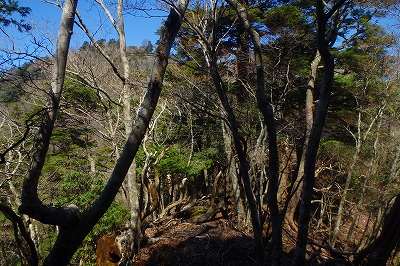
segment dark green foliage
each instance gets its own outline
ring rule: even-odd
[[[0,24],[4,26],[5,27],[12,25],[16,26],[20,32],[25,31],[31,30],[31,26],[22,19],[18,21],[18,20],[12,17],[13,15],[17,14],[22,17],[26,17],[31,11],[32,10],[28,7],[21,7],[18,5],[18,1],[12,0],[0,0]]]
[[[189,175],[194,175],[199,174],[202,170],[207,169],[211,166],[212,162],[212,157],[207,157],[200,154],[194,155],[192,159],[190,164],[188,164],[190,153],[189,151],[183,152],[181,148],[177,145],[173,145],[175,146],[170,147],[163,158],[159,164],[159,169],[160,173],[165,174],[173,174],[186,176]]]
[[[59,150],[57,153],[61,152],[62,153],[66,153],[64,152],[71,153],[77,151],[82,148],[88,147],[92,145],[92,141],[87,139],[87,135],[92,131],[83,125],[70,128],[62,128],[54,130],[52,138],[55,141],[56,145]]]
[[[89,87],[85,86],[85,82],[81,81],[80,83],[76,82],[66,81],[64,87],[65,91],[63,94],[66,99],[66,100],[72,104],[78,104],[89,110],[94,110],[98,108],[100,108],[99,98],[95,91]]]
[[[328,156],[329,158],[330,159],[327,158],[328,161],[332,160],[335,164],[340,165],[347,165],[349,161],[350,162],[355,150],[353,146],[349,145],[347,145],[344,143],[338,140],[327,140],[325,141],[323,140],[320,145],[319,153],[320,151],[321,156]]]
[[[19,87],[17,87],[10,85],[4,84],[0,84],[0,102],[8,103],[12,102],[16,102],[19,101],[20,97],[24,95],[25,92]]]
[[[318,176],[315,188],[329,188],[327,194],[334,204],[339,197],[348,173],[349,163],[356,152],[356,136],[359,113],[362,117],[361,130],[363,134],[384,101],[388,107],[381,119],[382,128],[372,127],[370,136],[364,140],[352,173],[346,203],[356,204],[364,192],[364,208],[378,212],[378,205],[387,200],[376,196],[388,191],[386,198],[399,191],[397,181],[389,178],[397,141],[391,134],[399,113],[399,101],[394,103],[385,102],[397,94],[398,82],[386,87],[389,77],[386,71],[389,67],[395,68],[399,58],[388,59],[386,49],[392,44],[393,38],[371,22],[368,10],[356,9],[351,11],[351,18],[343,22],[339,37],[345,38],[358,27],[362,27],[361,35],[339,50],[331,49],[336,62],[334,82],[327,121],[319,151],[317,170],[324,169]],[[203,194],[202,183],[207,169],[209,190],[216,173],[228,167],[222,134],[221,120],[227,119],[221,108],[197,34],[184,24],[179,34],[172,59],[166,72],[161,99],[163,105],[156,108],[145,144],[151,158],[147,176],[152,181],[157,172],[163,186],[166,206],[174,199],[166,186],[166,176],[171,175],[173,183],[181,187],[181,180],[187,177],[190,196]],[[111,71],[100,78],[93,70],[93,81],[88,82],[85,77],[69,74],[64,85],[61,107],[42,174],[39,192],[45,204],[52,204],[58,207],[75,203],[83,212],[97,199],[115,163],[125,139],[125,129],[121,119],[122,108],[115,103],[120,102],[122,85]],[[310,64],[316,54],[314,1],[309,0],[252,2],[248,9],[250,23],[261,33],[265,80],[265,93],[273,105],[278,137],[280,157],[283,175],[295,176],[300,153],[295,156],[296,149],[304,139],[304,117],[305,95],[309,78]],[[194,4],[191,11],[194,15],[185,17],[196,26],[203,22],[205,38],[216,38],[210,45],[217,58],[218,70],[224,84],[229,102],[234,110],[246,148],[255,185],[259,177],[268,175],[268,138],[257,143],[262,127],[262,119],[255,100],[256,75],[251,41],[242,52],[248,52],[246,79],[239,83],[237,59],[240,27],[235,12],[225,4],[217,7],[220,16],[216,26],[212,24],[213,15],[207,8]],[[13,83],[2,81],[0,85],[0,101],[9,108],[10,117],[23,129],[24,121],[37,113],[31,120],[34,126],[39,125],[45,101],[43,95],[29,87],[32,81],[42,80],[35,88],[47,92],[50,85],[35,61],[11,71],[16,77]],[[130,214],[126,206],[120,203],[119,195],[108,211],[85,240],[71,263],[94,263],[95,242],[103,233],[120,229],[129,219]],[[130,65],[135,93],[147,82],[151,65],[152,42],[144,40],[141,47],[126,47]],[[80,48],[75,59],[84,58],[93,66],[101,66],[107,69],[101,55],[91,43],[85,41]],[[54,226],[40,229],[42,255],[46,255],[54,243],[56,234]],[[119,50],[119,40],[100,39],[97,43],[107,52]],[[135,156],[139,183],[146,157],[142,147]],[[321,62],[317,72],[313,100],[317,106],[323,70]],[[375,155],[378,159],[367,180],[367,186],[363,192],[365,177],[368,173],[370,162]],[[141,99],[133,94],[131,100],[133,117]],[[7,144],[10,133],[0,135],[1,146]],[[120,59],[115,52],[110,54],[115,64],[120,68]],[[373,147],[376,131],[380,131],[378,148]],[[154,163],[163,150],[167,150],[156,167]],[[231,186],[227,184],[224,192],[231,195]],[[0,4],[12,4],[17,2],[0,0]],[[105,91],[111,99],[106,97],[97,87]],[[138,184],[144,194],[144,184]],[[0,225],[6,224],[0,215]],[[18,14],[17,9],[7,14]],[[396,92],[389,95],[388,88]],[[26,165],[19,170],[24,173]],[[81,72],[90,74],[90,69]],[[30,140],[25,141],[29,149]],[[10,20],[7,25],[16,24]]]
[[[305,26],[306,22],[304,18],[304,14],[301,9],[293,5],[284,5],[275,7],[268,10],[263,13],[264,19],[263,17],[263,22],[268,28],[272,32],[276,33],[284,28],[290,29],[288,28],[298,27],[302,25]]]
[[[59,186],[59,193],[60,195],[57,199],[57,205],[61,206],[65,206],[69,204],[74,204],[82,209],[86,209],[96,198],[100,191],[103,184],[99,178],[91,178],[88,174],[84,173],[76,172],[70,172],[64,177]]]

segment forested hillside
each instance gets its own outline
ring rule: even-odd
[[[159,1],[155,7],[126,0],[111,1],[103,0],[88,1],[103,13],[102,23],[109,26],[117,38],[99,36],[100,29],[90,24],[78,0],[67,0],[55,4],[63,9],[57,38],[43,33],[41,41],[29,33],[35,29],[25,19],[31,10],[15,1],[0,1],[0,79],[0,265],[399,265],[400,221],[400,109],[399,6],[396,1],[309,0],[279,1]],[[125,24],[123,19],[141,12],[149,12],[154,8],[165,10],[166,17],[158,32],[160,38],[156,45],[145,39],[140,47],[127,45],[125,34],[134,28]],[[17,46],[9,30],[13,27],[32,40],[30,48]],[[73,31],[84,35],[87,40],[78,47],[70,46]]]

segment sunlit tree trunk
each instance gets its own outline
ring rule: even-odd
[[[312,62],[310,68],[310,76],[308,84],[306,93],[305,110],[305,122],[304,141],[302,145],[301,152],[301,157],[300,159],[296,178],[293,183],[291,191],[289,195],[289,202],[286,211],[285,216],[285,220],[291,227],[293,229],[297,230],[297,226],[295,222],[295,212],[301,197],[302,187],[302,179],[304,174],[304,170],[306,150],[309,140],[309,136],[311,131],[313,120],[314,99],[313,94],[315,87],[315,81],[317,76],[317,72],[318,66],[321,60],[321,56],[318,50]]]
[[[276,129],[275,126],[273,109],[265,94],[264,83],[264,70],[260,38],[259,34],[252,28],[247,16],[246,7],[242,5],[239,1],[235,1],[229,0],[228,2],[236,11],[245,28],[252,40],[254,47],[254,51],[256,67],[257,84],[256,91],[257,105],[262,115],[267,129],[269,154],[269,166],[268,201],[272,226],[272,242],[271,255],[268,264],[271,265],[279,265],[282,251],[282,231],[281,227],[282,221],[279,210],[277,198],[279,183],[279,159],[277,147]],[[249,202],[253,200],[253,198],[247,190],[245,182],[245,191]],[[252,214],[252,220],[257,218]],[[260,262],[266,264],[266,260]]]
[[[344,206],[352,177],[354,168],[358,159],[360,155],[361,149],[365,142],[373,126],[377,121],[381,115],[385,107],[385,104],[381,105],[376,114],[369,124],[367,129],[363,134],[361,128],[364,123],[362,120],[362,113],[363,107],[361,104],[358,109],[357,132],[356,134],[352,134],[355,141],[355,149],[350,165],[348,170],[347,168],[347,175],[345,185],[341,197],[337,213],[337,217],[330,244],[333,248],[336,245],[337,237],[343,216]]]
[[[228,162],[228,171],[229,177],[231,181],[232,187],[232,191],[235,203],[237,215],[238,215],[238,226],[240,229],[244,229],[246,221],[246,212],[243,203],[240,190],[240,186],[236,168],[236,163],[233,155],[232,148],[232,143],[230,131],[225,121],[222,121],[222,131],[224,142],[224,147]]]
[[[28,215],[44,223],[61,225],[65,226],[77,220],[79,216],[74,207],[58,208],[43,205],[38,196],[38,187],[39,179],[45,160],[58,111],[64,82],[67,57],[68,53],[70,40],[72,33],[77,0],[67,0],[64,5],[58,36],[56,52],[54,59],[51,88],[48,94],[48,108],[45,109],[42,116],[42,121],[34,140],[32,158],[27,175],[24,181],[22,190],[21,199],[22,203],[19,208],[20,212]]]
[[[316,0],[317,29],[317,46],[324,64],[324,72],[322,84],[320,90],[319,101],[314,116],[313,125],[311,131],[308,145],[306,151],[303,181],[303,188],[299,214],[298,233],[294,257],[293,261],[293,265],[304,265],[308,237],[308,233],[310,218],[311,204],[315,175],[317,153],[327,113],[331,90],[333,85],[334,69],[334,59],[329,50],[329,39],[326,38],[327,22],[343,4],[347,0],[342,0],[335,3],[325,14],[325,3],[321,0]]]
[[[49,112],[45,113],[35,141],[33,158],[33,162],[30,167],[28,176],[23,183],[22,204],[19,209],[21,213],[26,213],[44,223],[58,225],[60,229],[57,239],[43,265],[55,265],[60,266],[67,265],[75,252],[86,236],[104,214],[112,203],[124,180],[148,127],[158,101],[161,92],[163,79],[168,62],[169,55],[173,42],[182,22],[182,17],[187,7],[188,1],[179,1],[170,13],[161,32],[160,40],[147,90],[140,107],[131,131],[122,152],[106,185],[100,195],[87,211],[81,214],[77,208],[73,206],[58,208],[43,205],[38,197],[37,190],[38,181],[48,148],[50,138],[58,108],[65,71],[66,60],[69,42],[71,35],[77,1],[66,1],[64,6],[56,54],[55,77],[53,84],[57,84],[52,90]]]
[[[131,115],[131,100],[133,97],[132,92],[131,71],[126,52],[126,44],[125,29],[123,13],[123,8],[124,0],[118,0],[117,7],[117,16],[118,20],[116,20],[104,4],[102,0],[95,0],[103,9],[117,32],[119,39],[119,52],[122,65],[122,74],[118,75],[122,83],[122,95],[123,117],[123,121],[125,132],[125,137],[128,138],[133,123]],[[136,175],[136,163],[134,158],[133,161],[129,169],[126,177],[127,191],[127,199],[130,210],[131,216],[130,224],[131,234],[134,246],[139,249],[139,244],[142,238],[140,229],[141,225],[139,199],[139,193]],[[113,69],[117,69],[114,65]]]
[[[56,51],[54,59],[51,88],[48,94],[48,108],[44,110],[41,124],[34,140],[32,159],[28,172],[23,184],[21,199],[21,203],[19,211],[43,223],[47,224],[60,225],[63,229],[78,222],[80,214],[75,205],[62,208],[58,208],[51,206],[45,206],[38,197],[38,187],[40,175],[45,162],[45,158],[49,147],[50,140],[58,112],[61,95],[63,88],[66,69],[66,65],[70,41],[73,29],[75,12],[77,4],[77,0],[66,0],[64,5],[58,35]],[[54,253],[50,252],[49,256],[45,260],[44,265],[57,265],[57,258]],[[60,234],[57,239],[62,239],[63,234]],[[69,243],[65,243],[61,245],[64,245]]]

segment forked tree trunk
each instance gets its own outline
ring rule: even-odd
[[[324,72],[322,84],[320,90],[319,100],[314,117],[313,125],[311,131],[308,145],[306,149],[305,165],[304,169],[302,197],[300,206],[297,241],[292,265],[304,265],[308,235],[309,224],[310,220],[311,202],[314,184],[317,153],[327,113],[331,90],[333,85],[334,69],[334,60],[329,50],[329,39],[326,38],[326,33],[328,20],[333,16],[346,0],[341,0],[333,5],[329,11],[325,14],[325,3],[321,0],[316,0],[317,27],[317,46],[322,58],[324,62]]]
[[[256,67],[257,84],[256,91],[257,105],[263,117],[267,130],[269,145],[269,181],[267,194],[272,226],[272,244],[270,257],[267,265],[279,265],[282,251],[282,231],[281,227],[282,221],[279,210],[277,198],[279,183],[278,173],[279,171],[279,159],[277,147],[276,129],[274,122],[274,116],[273,109],[266,96],[264,86],[264,70],[261,46],[259,34],[253,29],[248,19],[246,7],[236,0],[228,0],[227,2],[235,9],[238,16],[249,35],[254,45],[254,52]],[[250,198],[248,194],[246,198]],[[246,188],[245,186],[246,193],[248,193]],[[253,214],[251,219],[254,219]],[[265,261],[260,263],[267,263]]]
[[[311,64],[310,69],[310,76],[308,84],[306,93],[305,112],[305,120],[304,143],[302,144],[301,155],[296,178],[293,183],[291,191],[289,195],[289,202],[286,210],[285,217],[285,221],[289,224],[291,228],[297,230],[297,226],[295,220],[295,212],[301,197],[302,187],[302,179],[304,174],[304,170],[306,150],[309,140],[310,133],[312,128],[313,118],[314,100],[313,96],[313,92],[315,88],[315,81],[317,76],[317,72],[318,66],[321,60],[321,56],[318,50]]]
[[[23,183],[21,198],[21,204],[19,208],[19,212],[27,215],[43,223],[65,226],[75,223],[79,220],[79,214],[74,207],[57,208],[52,206],[45,206],[38,196],[38,185],[41,172],[45,162],[45,158],[49,147],[51,137],[58,111],[64,82],[67,58],[71,36],[73,31],[73,26],[77,0],[67,0],[64,5],[58,35],[57,45],[52,74],[51,88],[48,94],[48,99],[47,108],[43,111],[41,124],[35,137],[33,145],[33,151],[31,155],[31,161],[26,178]]]
[[[43,166],[56,116],[64,78],[66,61],[70,37],[71,37],[77,0],[66,0],[61,21],[59,38],[57,44],[55,71],[57,78],[53,81],[54,86],[51,95],[51,106],[45,114],[34,144],[35,150],[32,157],[33,161],[30,167],[28,175],[23,184],[22,203],[19,209],[21,213],[28,214],[43,223],[59,225],[60,230],[55,243],[45,261],[43,265],[55,265],[60,266],[67,265],[71,258],[86,236],[107,210],[113,201],[120,188],[140,145],[153,114],[161,92],[163,79],[168,62],[169,54],[175,37],[181,26],[183,14],[187,7],[188,1],[178,1],[177,6],[172,8],[162,30],[154,64],[147,90],[140,107],[134,124],[122,152],[106,185],[99,197],[86,212],[81,215],[76,207],[57,208],[43,205],[38,197],[37,188],[40,173]]]

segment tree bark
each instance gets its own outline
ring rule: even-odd
[[[67,58],[74,22],[75,11],[78,0],[67,0],[64,5],[61,20],[58,36],[56,51],[54,58],[53,72],[51,86],[49,93],[48,106],[44,111],[42,115],[42,121],[34,140],[33,154],[31,156],[32,160],[29,167],[27,175],[23,183],[21,198],[22,203],[19,208],[20,212],[29,216],[43,223],[64,226],[77,223],[79,219],[79,213],[74,208],[70,207],[58,208],[50,206],[45,206],[38,197],[38,185],[39,179],[45,160],[58,110],[64,81]]]
[[[259,34],[253,29],[248,19],[246,8],[237,1],[229,0],[227,2],[234,7],[245,28],[253,41],[256,66],[257,84],[256,91],[257,105],[263,116],[267,129],[269,145],[269,173],[268,196],[268,202],[270,211],[272,227],[272,245],[269,265],[280,265],[280,261],[282,250],[282,231],[281,227],[282,221],[279,210],[277,197],[279,184],[279,159],[277,145],[276,131],[274,119],[273,109],[265,94],[264,83],[264,68],[262,58],[262,52]]]
[[[343,4],[347,0],[341,0],[334,5],[326,14],[324,10],[325,8],[323,0],[317,0],[316,3],[317,25],[317,46],[322,58],[324,62],[324,70],[323,81],[320,90],[319,100],[314,117],[313,126],[311,130],[309,142],[306,151],[305,164],[303,180],[303,186],[302,197],[300,206],[297,241],[295,251],[293,262],[293,265],[304,265],[308,237],[308,233],[310,218],[311,204],[315,175],[316,159],[318,148],[326,118],[334,76],[334,59],[329,50],[329,39],[326,38],[326,30],[328,21],[331,17]]]
[[[66,57],[68,52],[69,39],[71,34],[77,0],[67,0],[63,9],[62,24],[60,28],[60,36],[58,42],[62,49],[62,53],[57,50],[56,61],[65,67],[56,68],[60,76],[54,83],[60,85],[60,89],[52,91],[51,112],[46,112],[36,140],[34,161],[31,166],[29,174],[24,183],[21,211],[35,217],[42,222],[60,226],[60,232],[54,245],[43,265],[67,265],[84,238],[107,210],[122,184],[143,138],[158,101],[171,47],[182,22],[183,14],[187,7],[188,1],[182,0],[172,9],[166,21],[162,31],[153,69],[150,78],[147,90],[139,110],[134,124],[123,150],[105,187],[96,202],[80,217],[79,211],[72,207],[58,208],[43,205],[37,197],[37,187],[38,181],[48,147],[49,141],[54,124],[55,117],[58,107],[65,70]],[[61,46],[62,43],[68,47]]]
[[[23,252],[29,264],[30,265],[34,266],[38,265],[38,256],[35,244],[26,230],[26,228],[25,224],[21,218],[9,207],[8,206],[1,203],[0,204],[0,210],[12,223],[15,228],[17,226],[21,234],[27,243],[29,248],[30,253],[29,255],[31,256],[28,256]],[[20,242],[17,238],[16,240],[18,244]],[[13,229],[16,230],[16,228]]]
[[[352,263],[356,266],[360,265],[365,258],[367,260],[361,265],[368,266],[386,266],[389,259],[393,251],[396,247],[400,238],[400,195],[397,195],[393,204],[389,212],[386,216],[384,222],[381,233],[377,239],[364,249],[356,255]]]
[[[291,228],[297,230],[297,226],[295,222],[295,212],[301,197],[302,188],[301,188],[305,162],[306,148],[309,142],[309,138],[312,127],[313,119],[314,100],[313,96],[313,92],[315,88],[315,82],[317,74],[317,69],[319,64],[321,60],[321,56],[318,49],[315,56],[311,64],[310,69],[310,78],[308,84],[306,93],[305,112],[305,124],[304,141],[302,145],[300,162],[298,167],[296,179],[294,180],[289,198],[289,202],[285,214],[285,221],[289,224]]]
[[[132,125],[131,108],[131,101],[132,97],[131,92],[132,86],[130,80],[130,75],[131,71],[126,52],[126,45],[123,12],[123,0],[118,0],[118,15],[119,27],[116,27],[120,39],[119,42],[121,59],[123,66],[123,75],[124,79],[123,86],[123,112],[125,132],[125,137],[128,139]],[[133,239],[132,253],[135,246],[137,253],[140,248],[140,243],[142,239],[141,228],[141,219],[139,203],[139,193],[136,175],[136,162],[134,158],[127,173],[126,177],[129,189],[128,194],[130,211],[131,215],[130,224],[131,235]]]
[[[240,186],[240,181],[237,174],[234,156],[233,156],[231,140],[231,134],[229,134],[229,128],[225,121],[221,121],[222,127],[222,131],[224,142],[224,147],[228,162],[228,170],[229,176],[231,180],[232,190],[236,208],[236,212],[238,216],[238,225],[239,229],[244,229],[246,220],[246,213],[242,199],[241,195]]]

